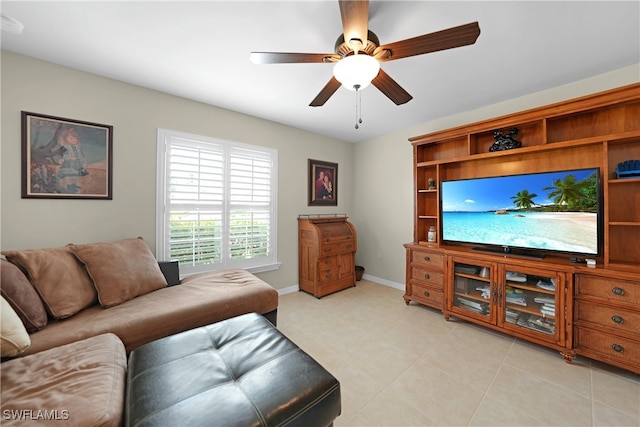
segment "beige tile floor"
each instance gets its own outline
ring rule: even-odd
[[[402,291],[362,279],[355,287],[318,299],[301,291],[280,296],[278,328],[340,380],[342,395],[342,414],[334,423],[338,426],[640,426],[640,376],[580,357],[570,365],[555,351],[457,320],[446,321],[438,311],[417,305],[404,303]]]

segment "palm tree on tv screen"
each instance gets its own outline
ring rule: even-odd
[[[554,180],[552,186],[544,187],[543,191],[551,191],[548,195],[552,200],[555,205],[556,209],[571,210],[593,210],[596,202],[596,184],[595,174],[581,181],[577,181],[574,175],[568,174],[564,178]]]
[[[520,191],[510,198],[514,200],[516,207],[523,209],[530,209],[534,204],[533,199],[539,196],[535,193],[530,193],[525,189]]]

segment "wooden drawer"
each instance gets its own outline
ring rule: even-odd
[[[576,274],[575,292],[578,297],[583,296],[587,296],[608,299],[606,300],[632,305],[636,305],[640,304],[640,282],[634,281],[594,276],[583,274]]]
[[[432,306],[439,308],[442,308],[443,304],[443,292],[439,290],[415,284],[411,284],[411,297],[419,302]]]
[[[346,252],[354,252],[355,248],[355,242],[352,240],[346,240],[344,241],[328,243],[322,243],[320,250],[320,256],[324,256],[328,255],[341,253]]]
[[[336,267],[338,265],[337,256],[327,256],[319,259],[318,260],[318,270],[324,270]]]
[[[437,252],[423,251],[411,251],[411,262],[417,264],[421,264],[433,268],[442,269],[444,264],[443,261],[444,258],[442,254]]]
[[[318,271],[318,281],[322,283],[330,282],[335,281],[339,279],[339,269],[336,265],[336,267],[329,268]]]
[[[623,332],[629,335],[636,336],[640,340],[640,312],[612,307],[604,306],[592,303],[576,300],[575,302],[574,311],[576,322],[581,321],[588,322]]]
[[[442,289],[444,281],[444,274],[441,272],[430,270],[420,269],[422,268],[411,267],[411,277],[412,279],[428,283]]]
[[[587,328],[577,327],[575,339],[576,339],[575,346],[577,350],[583,349],[592,351],[601,355],[606,359],[616,360],[626,364],[632,364],[636,367],[640,362],[640,342],[615,336],[607,333],[592,330]]]

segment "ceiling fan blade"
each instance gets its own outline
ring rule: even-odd
[[[313,107],[323,106],[330,97],[340,88],[341,84],[334,76],[331,79],[319,93],[309,105]]]
[[[364,49],[367,43],[368,25],[368,20],[369,0],[339,0],[339,5],[343,28],[344,39],[347,44],[353,39],[361,40],[362,44],[358,49]],[[354,50],[355,46],[350,45]]]
[[[370,82],[392,101],[397,105],[400,105],[410,101],[413,97],[407,92],[394,80],[385,72],[381,68],[378,75]]]
[[[336,54],[304,53],[290,53],[268,52],[250,52],[250,60],[255,64],[265,64],[288,63],[313,63],[336,62],[340,60],[340,56]]]
[[[480,32],[480,28],[478,22],[471,23],[428,34],[380,46],[375,50],[374,55],[380,55],[381,51],[386,50],[390,52],[390,55],[377,57],[381,61],[387,61],[449,49],[474,44],[479,36]]]

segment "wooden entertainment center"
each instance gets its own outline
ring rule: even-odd
[[[412,301],[441,310],[445,318],[456,317],[558,350],[569,363],[577,354],[640,373],[640,176],[619,177],[615,169],[621,162],[640,159],[640,83],[551,105],[412,138],[414,174],[414,241],[406,244],[406,304]],[[466,244],[441,244],[440,185],[442,181],[588,168],[599,168],[603,206],[603,246],[595,267],[569,261],[570,256],[551,253],[542,259],[531,259],[503,254],[491,254],[474,251]],[[496,130],[508,131],[513,128],[519,128],[520,148],[490,152]],[[429,241],[429,229],[435,230],[435,241]]]

